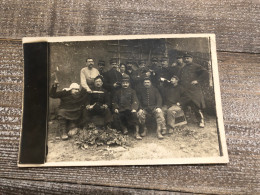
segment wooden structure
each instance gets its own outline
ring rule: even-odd
[[[259,132],[260,126],[260,96],[259,92],[260,74],[260,41],[259,37],[260,21],[260,3],[256,0],[229,0],[209,1],[203,0],[171,1],[132,1],[128,0],[122,1],[103,1],[63,0],[49,1],[42,0],[32,1],[20,1],[6,0],[1,2],[0,13],[0,98],[0,194],[160,194],[170,194],[174,192],[182,194],[204,193],[213,194],[260,194],[260,136]],[[23,52],[20,38],[27,36],[69,36],[133,34],[168,34],[170,33],[216,33],[219,69],[225,127],[230,161],[227,165],[143,166],[108,167],[77,167],[55,168],[17,168],[17,159],[21,126],[23,81]]]

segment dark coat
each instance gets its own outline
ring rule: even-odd
[[[156,108],[161,108],[162,106],[162,99],[160,94],[157,88],[156,88],[152,86],[149,88],[144,88],[146,87],[140,88],[137,92],[137,96],[139,100],[140,106],[141,109],[152,110]]]
[[[100,88],[94,87],[92,91],[94,93],[89,93],[88,96],[86,103],[86,105],[92,105],[96,103],[96,105],[98,105],[102,106],[104,104],[108,105],[110,108],[110,96],[108,92],[103,88],[102,87]],[[101,92],[103,93],[95,93],[95,91]]]
[[[202,109],[205,108],[205,102],[203,93],[201,88],[200,83],[205,82],[208,78],[208,71],[203,67],[197,64],[193,63],[189,64],[187,64],[179,71],[180,85],[184,88],[186,97],[186,102],[191,101],[198,107]],[[192,85],[191,82],[195,80],[197,80],[199,83],[195,85]]]
[[[78,93],[74,95],[70,93],[72,92],[70,91],[65,91],[65,90],[57,92],[57,87],[54,85],[53,85],[50,91],[50,97],[53,98],[60,98],[60,104],[58,108],[58,116],[60,116],[68,120],[78,120],[80,117],[85,106],[85,103],[87,99],[87,94],[84,88]]]
[[[182,104],[182,96],[184,92],[181,86],[180,85],[174,86],[171,84],[169,84],[164,87],[162,95],[163,99],[163,105],[167,105],[165,106],[170,107],[174,105],[178,102],[181,104]]]
[[[142,68],[140,68],[133,72],[132,77],[133,84],[133,88],[137,90],[139,88],[143,87],[143,83],[145,76],[146,78],[146,73],[149,72],[149,69],[146,67]]]
[[[129,87],[130,88],[122,88],[115,92],[115,93],[112,100],[112,106],[113,110],[116,109],[120,110],[118,111],[120,112],[128,110],[137,110],[139,106],[139,103],[137,98],[136,93],[134,90]]]
[[[115,90],[114,86],[112,85],[117,82],[121,84],[122,80],[122,74],[113,68],[108,71],[104,73],[104,88],[108,91],[110,92]],[[120,88],[119,86],[118,88]]]

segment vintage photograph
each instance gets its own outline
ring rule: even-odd
[[[217,63],[215,38],[213,34],[193,35],[163,35],[129,36],[76,37],[54,38],[46,38],[48,42],[48,88],[47,139],[46,143],[48,149],[45,165],[95,165],[134,165],[157,164],[228,163],[228,161],[221,104]]]

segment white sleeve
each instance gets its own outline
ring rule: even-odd
[[[84,71],[84,67],[82,70],[81,68],[80,77],[81,86],[87,90],[87,91],[91,91],[87,83],[86,78]]]

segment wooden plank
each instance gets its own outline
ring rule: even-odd
[[[255,194],[260,193],[260,184],[259,180],[260,172],[260,142],[259,125],[260,112],[259,109],[260,105],[259,98],[260,69],[259,64],[260,54],[244,54],[238,53],[218,52],[218,58],[224,117],[228,147],[230,158],[230,163],[226,165],[160,166],[136,166],[114,167],[75,167],[53,168],[18,168],[16,164],[18,152],[22,103],[21,87],[23,80],[21,76],[23,64],[22,57],[22,50],[20,42],[8,41],[0,41],[0,67],[6,71],[0,71],[0,76],[9,75],[13,70],[17,72],[16,76],[10,83],[0,80],[0,91],[1,95],[0,114],[1,121],[0,126],[0,178],[2,178],[0,188],[3,192],[7,192],[7,188],[12,184],[14,194],[16,189],[19,193],[24,188],[28,190],[32,187],[33,192],[54,192],[58,194],[71,189],[69,192],[82,193],[81,189],[97,190],[93,192],[104,192],[108,189],[111,189],[111,193],[120,192],[120,188],[129,188],[177,191],[199,193],[240,193]],[[89,185],[106,186],[99,189],[84,187],[78,188],[79,184]],[[60,190],[64,186],[64,191]],[[58,184],[59,188],[54,186]],[[106,188],[110,186],[115,188]],[[44,191],[45,188],[50,191]]]
[[[4,179],[0,178],[0,193],[3,194],[18,194],[16,195],[25,194],[63,194],[82,194],[115,195],[134,194],[138,195],[153,194],[168,195],[172,194],[179,195],[179,194],[184,195],[190,194],[191,193],[178,192],[174,192],[154,190],[137,189],[112,187],[100,186],[87,185],[77,184],[50,182],[34,181],[22,180]]]
[[[221,51],[260,53],[260,42],[258,29],[260,28],[259,14],[260,6],[259,1],[255,0],[248,1],[240,0],[233,1],[225,0],[214,1],[196,0],[191,0],[180,2],[174,0],[166,1],[134,1],[127,0],[123,2],[119,1],[91,1],[69,0],[65,1],[61,0],[53,1],[38,0],[25,2],[21,1],[5,0],[1,5],[0,9],[1,25],[0,33],[2,38],[19,38],[31,36],[55,36],[96,35],[159,34],[198,33],[216,33],[217,37],[217,48]]]

